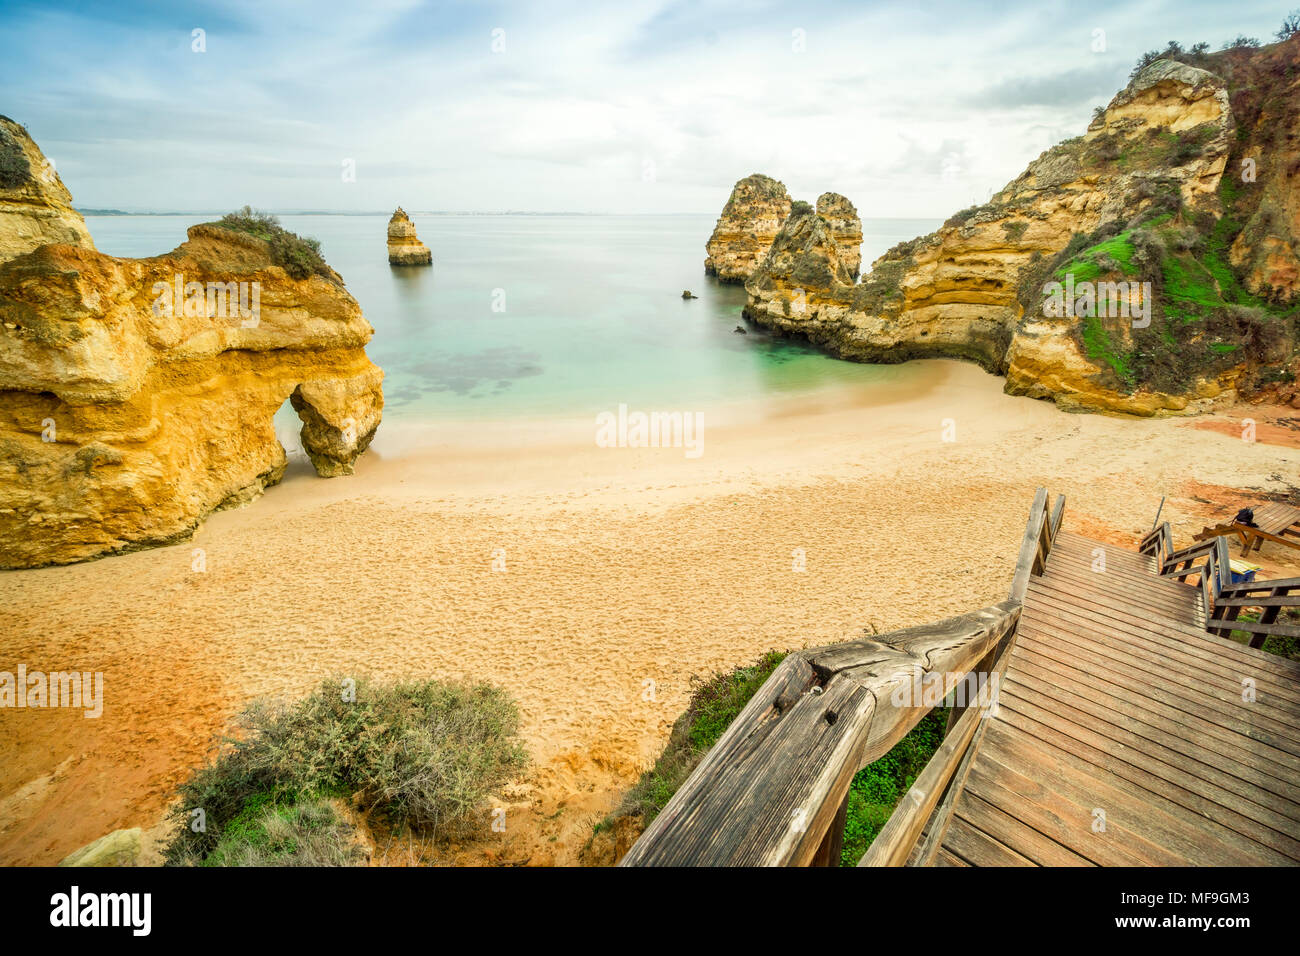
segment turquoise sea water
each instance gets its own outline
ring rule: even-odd
[[[442,215],[412,213],[419,235],[434,253],[432,268],[390,268],[386,258],[386,216],[281,216],[284,227],[321,241],[325,258],[342,276],[376,331],[367,353],[385,370],[385,419],[421,420],[508,418],[590,412],[623,403],[642,408],[691,408],[807,391],[833,384],[887,385],[898,369],[836,361],[805,345],[754,331],[735,334],[746,295],[739,286],[723,285],[703,275],[704,245],[715,223],[712,216],[610,216]],[[187,226],[213,217],[157,216],[91,216],[86,219],[99,250],[114,255],[140,257],[165,253],[184,240]],[[864,224],[864,265],[897,242],[933,230],[937,220],[867,220]],[[679,297],[686,288],[700,297],[687,302]]]

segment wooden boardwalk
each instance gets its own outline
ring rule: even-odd
[[[1200,588],[1158,574],[1157,559],[1062,531],[1054,541],[1042,576],[1031,577],[994,717],[984,716],[983,738],[965,770],[937,847],[928,860],[939,865],[1295,865],[1300,859],[1300,666],[1273,655],[1207,634]],[[915,863],[935,837],[928,833],[911,856]]]
[[[971,865],[1295,865],[1300,862],[1300,665],[1259,649],[1268,638],[1299,638],[1300,578],[1232,583],[1227,542],[1221,534],[1176,550],[1169,523],[1155,526],[1134,552],[1063,531],[1064,499],[1039,488],[1032,503],[1006,600],[944,621],[792,653],[776,668],[619,865],[839,865],[853,774],[886,754],[932,707],[951,701],[945,738],[858,863],[862,866]],[[1235,630],[1249,634],[1250,645],[1228,639]]]

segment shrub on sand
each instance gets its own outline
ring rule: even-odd
[[[410,828],[437,835],[462,826],[494,790],[527,765],[527,756],[518,735],[519,717],[514,701],[502,690],[487,684],[429,681],[381,685],[358,679],[354,689],[332,679],[295,705],[255,702],[240,716],[240,735],[224,741],[211,764],[197,770],[183,786],[172,816],[178,832],[167,852],[169,862],[204,861],[217,850],[225,835],[243,828],[255,833],[266,830],[265,810],[304,806],[325,797],[348,797],[395,828]],[[194,808],[204,810],[206,832],[194,833],[190,825]],[[283,818],[302,827],[319,816]],[[227,846],[222,858],[233,859],[239,855]]]

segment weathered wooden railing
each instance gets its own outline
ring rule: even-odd
[[[1198,576],[1207,632],[1226,638],[1235,630],[1250,633],[1250,647],[1260,648],[1269,635],[1300,637],[1300,626],[1276,620],[1283,608],[1300,607],[1300,578],[1233,584],[1228,546],[1225,536],[1216,536],[1179,550],[1172,548],[1172,534],[1167,522],[1144,537],[1139,550],[1156,558],[1161,576],[1184,581],[1192,575]],[[1239,620],[1240,614],[1251,609],[1258,610],[1258,621]],[[1196,564],[1201,557],[1205,558],[1204,566]]]
[[[1277,622],[1281,609],[1300,607],[1300,577],[1226,585],[1220,588],[1207,629],[1220,636],[1227,637],[1236,629],[1251,634],[1249,646],[1260,648],[1268,636],[1300,637],[1300,625]],[[1244,610],[1259,609],[1258,621],[1239,621],[1239,616]]]
[[[628,853],[619,865],[838,865],[850,784],[857,771],[886,753],[951,691],[962,703],[939,750],[872,845],[871,863],[902,864],[912,852],[929,818],[950,811],[954,780],[966,770],[981,737],[979,719],[1004,670],[1031,575],[1041,575],[1063,515],[1063,497],[1049,515],[1046,489],[1039,489],[1032,505],[1007,601],[933,624],[793,653],[776,669]]]

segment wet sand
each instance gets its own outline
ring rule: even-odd
[[[1300,456],[1284,425],[1244,442],[1233,418],[1144,420],[1062,413],[1046,403],[1002,395],[1002,380],[960,362],[915,362],[889,389],[835,389],[745,408],[704,409],[703,455],[688,459],[681,449],[596,448],[593,419],[410,426],[386,423],[353,477],[323,481],[295,461],[284,483],[248,507],[214,515],[190,543],[72,566],[0,574],[0,669],[104,671],[106,701],[101,719],[61,710],[0,710],[0,863],[48,864],[114,828],[156,825],[173,790],[246,702],[260,695],[302,696],[325,676],[366,674],[381,678],[467,677],[498,682],[517,696],[535,765],[506,791],[507,830],[453,850],[455,862],[573,863],[593,824],[658,753],[690,693],[690,677],[750,662],[770,648],[798,648],[937,619],[1004,598],[1031,497],[1038,484],[1067,495],[1066,527],[1129,546],[1149,529],[1162,494],[1178,544],[1237,501],[1296,481]],[[1265,546],[1265,576],[1300,573],[1293,559]],[[1235,412],[1267,421],[1268,409]],[[799,548],[807,570],[793,570]],[[207,570],[194,571],[197,548]]]

